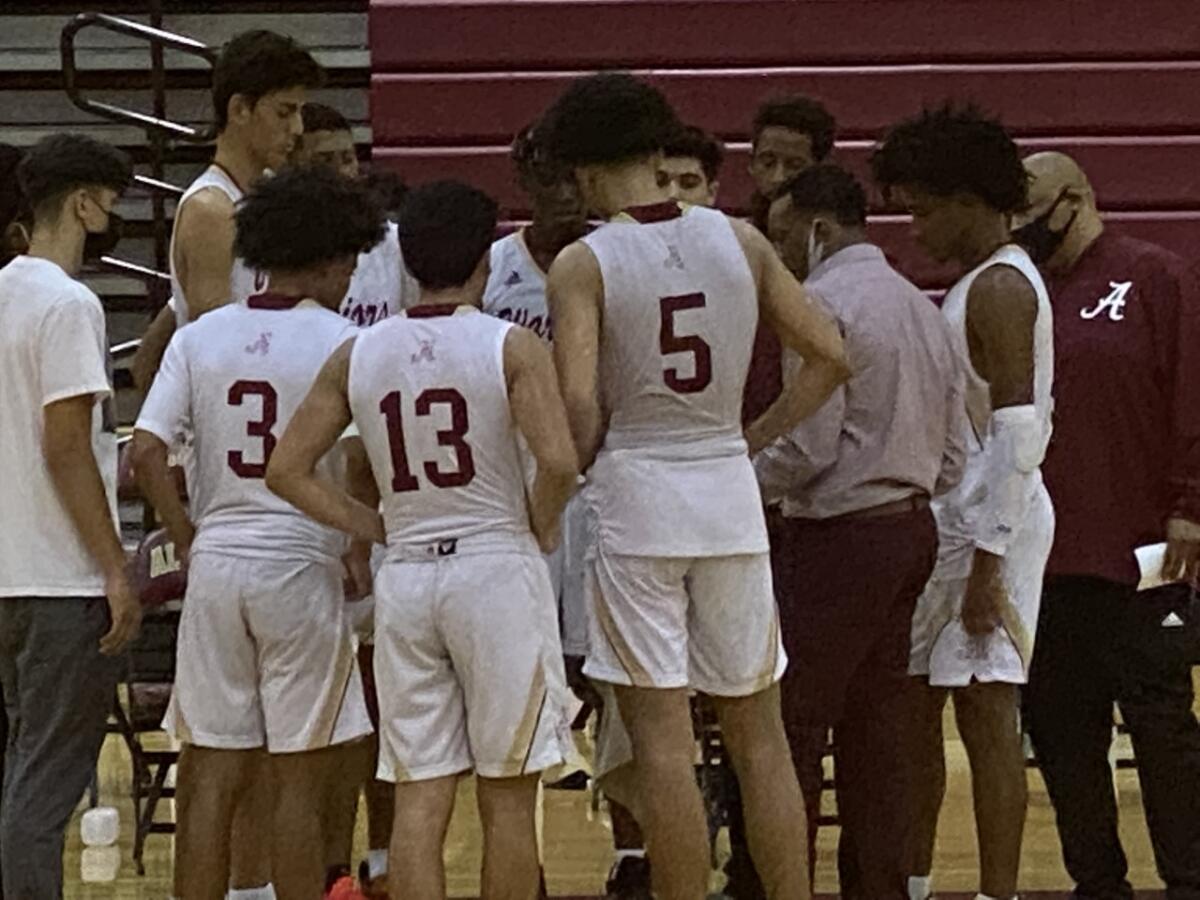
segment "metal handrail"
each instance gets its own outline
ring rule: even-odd
[[[92,27],[144,40],[154,47],[162,47],[200,57],[211,65],[215,63],[218,51],[198,41],[164,30],[106,14],[90,12],[77,15],[61,32],[60,46],[65,90],[72,103],[81,110],[114,121],[131,124],[181,140],[193,143],[209,143],[216,137],[216,126],[212,125],[202,130],[153,115],[86,98],[78,84],[78,70],[75,57],[75,40],[80,31]]]

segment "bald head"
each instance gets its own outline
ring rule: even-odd
[[[1018,217],[1014,224],[1019,225],[1046,212],[1059,197],[1066,193],[1087,205],[1095,207],[1094,193],[1086,175],[1075,160],[1066,154],[1055,151],[1047,151],[1030,155],[1023,160],[1023,164],[1030,178],[1029,195],[1029,210]]]
[[[1022,161],[1029,178],[1029,205],[1027,209],[1014,215],[1012,221],[1015,238],[1027,247],[1035,261],[1052,271],[1063,271],[1070,268],[1084,251],[1102,232],[1103,225],[1097,209],[1094,191],[1084,171],[1072,157],[1060,152],[1048,151],[1031,155]]]

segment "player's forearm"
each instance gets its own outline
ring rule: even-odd
[[[148,392],[161,363],[165,351],[174,333],[176,325],[173,312],[169,307],[164,307],[155,318],[145,333],[131,364],[131,372],[137,389],[144,394]]]
[[[565,467],[550,471],[538,471],[531,494],[531,517],[535,534],[541,539],[544,535],[556,531],[567,503],[576,489],[578,477],[574,471]]]
[[[136,431],[134,436],[133,453],[133,466],[137,483],[143,495],[155,510],[171,538],[180,547],[190,546],[194,535],[194,526],[180,497],[176,482],[170,471],[167,446],[160,438],[143,431]]]
[[[113,519],[103,480],[89,443],[58,447],[46,446],[45,459],[51,480],[68,515],[88,552],[98,563],[106,578],[110,578],[123,572],[126,559]]]
[[[581,471],[586,472],[594,461],[600,447],[603,436],[602,416],[598,404],[590,400],[585,402],[569,403],[567,407],[571,434],[576,450]]]
[[[361,541],[384,543],[386,539],[382,519],[378,511],[353,498],[343,489],[312,474],[294,473],[269,466],[266,478],[267,488],[319,523],[344,532]]]
[[[847,378],[846,368],[841,360],[807,360],[797,373],[789,379],[776,401],[754,422],[746,429],[745,435],[751,455],[755,454],[774,441],[793,430],[797,425],[820,409]]]

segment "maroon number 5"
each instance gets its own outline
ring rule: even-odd
[[[415,402],[415,414],[422,417],[431,415],[434,405],[449,406],[451,427],[437,432],[438,445],[454,449],[456,458],[454,470],[443,470],[437,462],[424,461],[423,466],[424,475],[437,488],[464,487],[476,476],[472,448],[464,439],[469,429],[468,408],[465,399],[457,390],[450,388],[430,388],[421,393]],[[403,424],[401,392],[395,391],[384,397],[378,408],[385,418],[393,467],[392,488],[394,492],[406,492],[420,489],[420,483],[409,467]]]
[[[706,297],[702,292],[661,298],[660,303],[661,314],[660,349],[664,356],[679,353],[690,353],[693,358],[693,375],[681,376],[678,368],[665,368],[663,374],[665,386],[678,393],[685,394],[702,392],[710,385],[712,377],[711,347],[699,335],[677,335],[675,331],[675,315],[681,311],[704,308],[706,304]]]
[[[228,390],[227,402],[231,406],[242,406],[244,397],[255,396],[261,397],[261,416],[258,420],[247,422],[246,435],[262,439],[261,462],[247,462],[240,450],[229,450],[227,456],[227,462],[232,471],[242,478],[263,479],[277,440],[271,431],[277,422],[277,393],[270,383],[263,381],[238,380]]]

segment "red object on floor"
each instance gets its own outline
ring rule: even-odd
[[[366,900],[365,895],[360,891],[357,880],[349,876],[347,876],[337,881],[326,896],[325,900]]]

